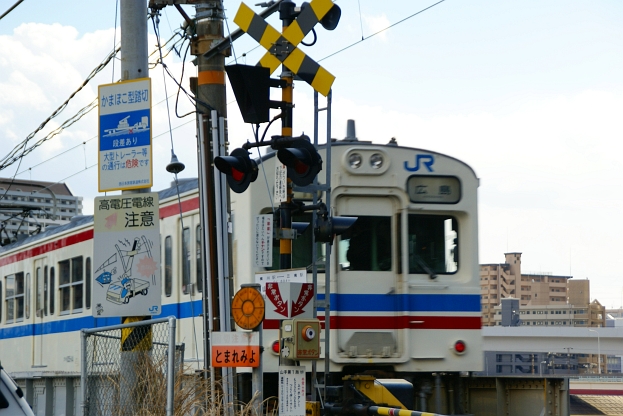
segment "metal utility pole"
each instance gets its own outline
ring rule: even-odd
[[[282,130],[281,135],[284,137],[292,137],[293,131],[293,73],[283,64],[281,78],[285,84],[282,89]],[[288,199],[280,204],[280,227],[282,231],[289,232],[292,226],[292,181],[288,177],[286,191]],[[280,269],[290,269],[292,266],[292,239],[280,238]],[[282,21],[282,33],[292,22],[295,16],[294,12],[295,4],[290,0],[283,0],[279,6],[279,16]]]

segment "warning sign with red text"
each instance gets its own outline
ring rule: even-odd
[[[213,367],[259,367],[260,352],[259,337],[259,332],[212,332],[211,341],[211,362]]]
[[[266,319],[312,318],[313,316],[313,305],[314,289],[313,284],[309,283],[275,282],[268,282],[266,285],[266,300],[265,315]]]

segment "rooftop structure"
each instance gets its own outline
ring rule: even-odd
[[[72,217],[82,214],[82,197],[74,196],[66,184],[41,181],[31,181],[8,178],[0,178],[0,244],[5,244],[26,235],[37,233],[52,225],[60,225],[68,223]]]

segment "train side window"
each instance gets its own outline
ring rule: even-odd
[[[91,305],[91,258],[87,256],[85,266],[85,305],[87,309],[90,309]]]
[[[455,217],[440,215],[424,215],[410,214],[408,224],[409,274],[454,274],[458,269],[458,223]]]
[[[165,296],[170,297],[172,293],[172,237],[168,235],[165,239],[164,250],[164,261],[165,265],[164,269],[165,273],[165,285],[164,283]]]
[[[363,216],[359,215],[357,220],[353,226],[341,236],[339,244],[339,258],[340,264],[343,270],[375,271],[388,271],[392,269],[392,258],[391,217],[387,216]]]
[[[37,267],[35,271],[35,283],[36,293],[35,310],[35,314],[38,318],[43,313],[41,312],[44,308],[44,298],[45,294],[44,287],[45,286],[44,277],[42,273],[41,267]]]
[[[84,278],[83,265],[83,257],[81,256],[72,259],[72,292],[73,303],[72,308],[74,313],[79,312],[83,307],[84,296],[83,283]]]
[[[59,262],[59,291],[61,295],[61,314],[73,313],[77,313],[81,311],[83,306],[83,257],[79,256],[71,259]]]
[[[190,228],[184,228],[182,232],[182,251],[181,255],[182,265],[182,292],[187,295],[190,291],[190,267],[191,263],[190,248]]]
[[[48,267],[47,264],[44,268],[44,272],[43,293],[43,305],[44,315],[48,316],[48,310],[49,306],[48,302],[49,294],[49,278]]]
[[[202,232],[201,227],[199,224],[196,228],[196,283],[198,292],[202,292],[203,286],[203,268],[202,255],[203,251],[202,246]]]
[[[60,303],[60,310],[61,314],[70,312],[71,301],[70,294],[71,289],[70,282],[70,260],[65,260],[58,263],[59,271],[59,281]]]
[[[49,294],[49,309],[50,315],[54,315],[55,311],[55,268],[50,266]]]
[[[24,312],[24,274],[20,272],[15,274],[6,276],[5,279],[5,291],[6,323],[11,323],[23,320]]]
[[[32,285],[30,272],[26,274],[25,283],[25,294],[24,303],[25,315],[26,319],[30,319],[30,315],[31,293],[31,289]]]

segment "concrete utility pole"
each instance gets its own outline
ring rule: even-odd
[[[123,81],[148,77],[148,47],[147,24],[147,2],[143,0],[120,0],[121,56],[121,72]],[[119,396],[124,414],[133,414],[134,400],[130,392],[136,387],[136,370],[135,365],[141,352],[129,346],[129,352],[122,349],[121,358],[121,378],[120,383],[121,391],[126,393]],[[132,331],[146,331],[141,327],[136,327],[130,330],[126,329],[122,331],[122,345],[125,345],[124,339],[130,338],[137,339],[137,346],[146,334],[132,334]],[[122,317],[122,324],[151,319],[149,316],[140,316],[136,317]],[[145,193],[151,192],[151,188],[142,188],[129,191],[122,191],[122,194]],[[151,333],[149,333],[150,341],[148,345],[151,349]]]
[[[214,174],[213,157],[226,154],[226,121],[227,115],[225,77],[225,58],[228,51],[214,54],[208,58],[203,56],[211,47],[224,39],[224,8],[221,0],[215,0],[196,4],[196,36],[191,45],[191,53],[196,56],[198,75],[194,90],[197,100],[197,116],[199,148],[200,184],[202,207],[202,227],[204,234],[206,265],[206,282],[208,286],[204,292],[204,320],[207,314],[208,320],[205,326],[208,336],[204,336],[204,365],[206,369],[209,365],[209,336],[213,330],[228,332],[232,330],[230,309],[231,295],[231,240],[228,231],[228,225],[230,208],[228,192],[222,177]],[[228,404],[234,402],[233,383],[233,371],[229,368],[221,368],[223,399],[227,412],[231,411]],[[210,375],[214,379],[214,369],[210,368]],[[210,310],[205,313],[207,306]]]

